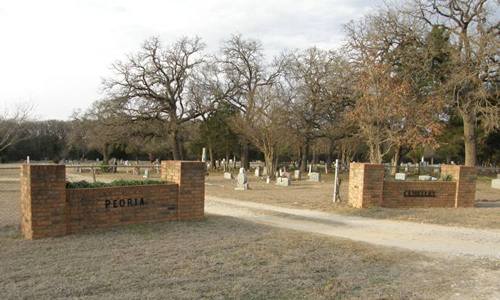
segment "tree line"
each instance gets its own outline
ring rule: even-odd
[[[280,160],[298,160],[303,171],[310,161],[340,159],[345,163],[353,160],[397,164],[403,159],[417,161],[423,156],[432,156],[439,160],[462,162],[467,165],[496,164],[500,158],[499,149],[498,45],[500,27],[494,13],[499,3],[482,0],[412,0],[395,7],[387,7],[345,25],[346,41],[338,50],[327,50],[314,47],[308,49],[286,50],[274,57],[267,57],[260,41],[235,35],[224,41],[216,54],[208,54],[201,38],[182,38],[172,44],[165,44],[157,37],[147,39],[139,50],[112,65],[113,75],[103,80],[104,98],[96,102],[88,110],[76,113],[71,121],[59,123],[55,121],[42,123],[54,130],[60,125],[65,128],[65,137],[53,140],[62,144],[58,157],[86,157],[95,150],[106,163],[111,156],[142,157],[167,157],[175,159],[199,158],[202,146],[208,149],[210,161],[236,156],[247,169],[251,158],[263,158],[270,174],[274,174]],[[19,147],[37,142],[31,138],[17,144],[4,153],[20,153]]]

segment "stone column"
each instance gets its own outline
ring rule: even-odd
[[[37,165],[25,164],[21,166],[21,175],[20,179],[21,187],[21,230],[26,239],[34,239],[48,237],[61,236],[66,234],[66,199],[65,176],[65,165]]]
[[[357,208],[365,208],[375,206],[381,206],[383,199],[384,170],[384,166],[380,164],[356,163],[350,163],[349,180],[349,204]]]
[[[161,177],[163,181],[173,182],[178,184],[178,197],[177,214],[179,220],[198,220],[204,218],[205,179],[206,169],[206,164],[198,161],[161,161]]]
[[[443,177],[449,175],[451,176],[451,180],[456,182],[455,203],[455,208],[462,207],[473,207],[475,202],[476,180],[476,168],[460,165],[441,165],[441,176]]]

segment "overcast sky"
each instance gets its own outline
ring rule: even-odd
[[[48,0],[42,1],[0,0],[0,105],[7,106],[17,102],[32,102],[36,108],[36,116],[43,119],[68,119],[75,109],[84,109],[101,96],[100,88],[101,78],[109,75],[111,63],[138,49],[144,39],[154,35],[159,36],[165,44],[183,36],[200,36],[207,45],[209,51],[215,51],[223,40],[235,33],[260,40],[269,55],[285,48],[293,49],[314,46],[325,48],[337,48],[343,39],[342,25],[367,13],[378,7],[382,1],[376,0],[269,0],[265,1],[249,0],[182,0],[178,1],[156,0],[87,0]]]

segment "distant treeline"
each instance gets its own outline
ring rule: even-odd
[[[74,139],[82,136],[82,132],[77,132],[81,127],[76,125],[78,121],[47,120],[26,122],[23,126],[23,132],[22,139],[4,152],[0,156],[2,162],[16,162],[25,160],[28,155],[33,160],[59,161],[64,159],[71,160],[93,160],[98,159],[103,162],[104,156],[99,151],[100,147],[94,143],[83,140],[73,143]],[[440,138],[441,146],[434,151],[423,149],[409,152],[402,157],[402,161],[417,162],[424,155],[429,161],[432,157],[435,162],[453,162],[462,163],[464,159],[461,125],[458,121],[448,126],[446,133]],[[143,147],[128,144],[126,140],[112,144],[108,157],[121,159],[136,160],[172,159],[171,149],[158,144],[155,150],[155,139],[143,139]],[[189,134],[183,135],[183,152],[185,159],[200,159],[202,150],[208,144],[204,135],[206,130],[202,122],[193,122],[192,126],[189,126]],[[481,165],[498,165],[500,161],[500,130],[486,134],[480,134],[481,139],[478,156]],[[232,138],[228,136],[216,143],[212,156],[213,160],[227,158],[239,157],[241,145],[238,141],[237,136],[233,134]],[[340,154],[336,148],[329,152],[329,147],[319,143],[313,154],[307,158],[311,161],[331,161]],[[296,153],[286,152],[280,156],[280,161],[300,160]],[[256,148],[250,147],[250,160],[262,160],[263,156]],[[366,153],[361,150],[353,159],[362,160]],[[211,134],[219,133],[230,128],[223,128],[219,132],[215,131]]]

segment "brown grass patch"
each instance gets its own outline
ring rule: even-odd
[[[459,294],[463,297],[490,297],[499,291],[496,283],[500,278],[500,262],[481,260],[432,258],[411,252],[374,246],[338,239],[262,226],[227,217],[208,216],[206,220],[199,222],[176,222],[159,224],[126,226],[110,230],[43,240],[24,241],[14,227],[0,228],[0,298],[104,298],[108,299],[139,298],[257,298],[262,299],[279,298],[339,299],[350,298],[445,298]]]

